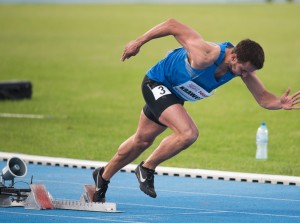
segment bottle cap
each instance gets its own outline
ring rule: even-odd
[[[262,126],[266,126],[266,122],[262,122],[261,124]]]

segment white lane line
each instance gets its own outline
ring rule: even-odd
[[[267,216],[276,217],[295,218],[300,218],[300,216],[298,215],[286,215],[267,213],[248,212],[238,211],[224,210],[220,210],[202,209],[196,208],[176,207],[167,206],[155,205],[153,205],[135,204],[131,203],[119,203],[119,204],[131,206],[149,207],[156,208],[172,209],[187,210],[194,211],[218,213],[226,213],[239,214],[248,215]],[[171,215],[176,215],[176,213],[175,213]],[[152,213],[151,215],[153,215]]]
[[[222,194],[214,193],[194,192],[183,191],[169,190],[158,189],[155,191],[162,192],[172,193],[179,194],[200,195],[203,196],[217,196],[222,197],[241,198],[249,199],[262,200],[280,201],[291,202],[300,202],[300,200],[296,199],[278,198],[253,196],[243,195]],[[51,180],[44,180],[38,179],[40,180],[35,180],[35,182],[47,182],[52,183],[67,184],[80,185],[84,185],[81,183],[71,182],[67,182]],[[110,188],[124,189],[133,190],[139,190],[138,187],[132,187],[114,186],[110,186]]]
[[[177,191],[165,190],[158,190],[162,192],[179,193],[185,194],[198,195],[212,196],[229,197],[238,198],[253,199],[266,200],[279,201],[296,202],[300,202],[300,200],[294,199],[279,198],[263,197],[253,196],[241,195],[223,194],[212,193],[194,192]]]
[[[0,213],[11,214],[19,215],[34,216],[49,217],[64,218],[73,219],[77,219],[86,220],[90,222],[90,221],[94,221],[111,222],[129,223],[144,223],[146,222],[141,222],[125,220],[116,220],[107,218],[103,218],[103,215],[101,215],[101,218],[91,217],[78,217],[70,215],[64,215],[46,214],[41,214],[26,212],[7,211],[4,211],[0,210]]]

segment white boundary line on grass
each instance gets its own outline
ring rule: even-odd
[[[36,114],[24,114],[8,113],[0,113],[0,118],[12,118],[29,119],[48,119],[52,117],[44,115]]]
[[[232,172],[212,170],[179,168],[158,166],[156,169],[156,173],[159,175],[186,177],[209,179],[245,182],[288,185],[300,186],[300,177],[290,176],[274,175]],[[52,157],[30,155],[15,153],[0,152],[0,160],[6,161],[12,157],[17,157],[21,159],[27,163],[32,164],[67,167],[74,168],[94,169],[98,167],[103,166],[107,164],[107,162],[73,159],[68,158]],[[137,165],[129,164],[120,171],[124,172],[134,172]]]
[[[55,116],[51,115],[35,114],[25,114],[9,113],[0,113],[0,118],[9,118],[26,119],[59,119],[65,119],[69,117],[65,116]]]

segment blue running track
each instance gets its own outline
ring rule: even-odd
[[[241,222],[246,223],[260,222],[267,223],[300,223],[300,186],[291,186],[227,181],[155,175],[155,184],[158,197],[154,199],[147,196],[140,191],[134,174],[120,172],[112,178],[107,195],[107,201],[117,203],[117,209],[125,213],[109,213],[63,210],[26,210],[22,207],[0,208],[0,223],[53,223],[57,222],[72,223],[116,222],[123,223],[146,223],[150,222],[161,223],[183,223],[187,222],[216,223],[222,223],[226,222],[235,223]],[[33,175],[33,183],[43,183],[55,199],[68,199],[79,200],[83,190],[82,184],[92,184],[92,170],[29,164],[27,176],[23,178],[17,178],[16,181],[23,181],[30,182],[31,175]],[[0,165],[1,170],[7,164],[1,160]],[[24,187],[24,183],[19,182],[15,185]]]

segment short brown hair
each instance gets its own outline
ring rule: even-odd
[[[263,66],[265,58],[263,48],[256,42],[249,39],[245,39],[241,41],[240,41],[234,48],[232,52],[235,53],[236,53],[238,61],[244,63],[249,62],[258,69],[261,69]]]

